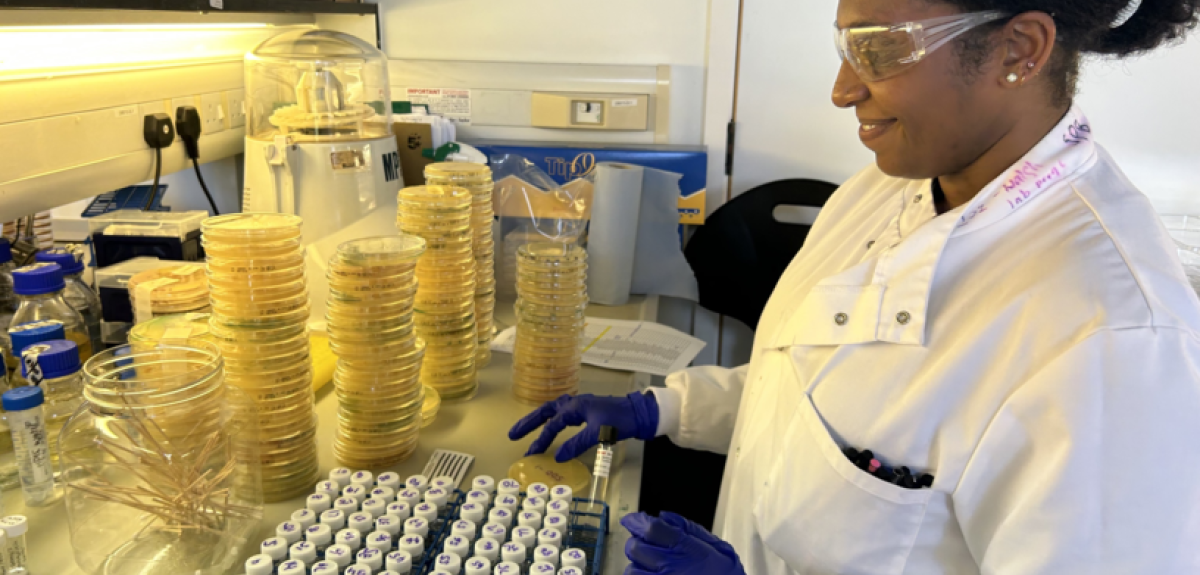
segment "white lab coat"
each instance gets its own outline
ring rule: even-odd
[[[1029,154],[966,205],[938,217],[932,204],[931,182],[889,178],[872,166],[849,180],[829,201],[765,309],[748,366],[730,370],[703,366],[672,375],[658,395],[662,432],[680,445],[729,453],[715,531],[735,546],[749,574],[934,575],[1200,574],[1200,304],[1152,207],[1092,140],[1086,118],[1074,110]],[[906,490],[859,471],[840,451],[847,446],[871,450],[885,463],[934,473],[933,489]]]

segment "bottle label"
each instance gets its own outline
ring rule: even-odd
[[[40,386],[44,378],[44,373],[40,365],[39,358],[41,352],[49,350],[49,346],[43,345],[33,345],[23,350],[21,354],[27,375],[27,379],[31,385]]]
[[[35,416],[21,423],[17,429],[22,441],[26,447],[32,473],[32,479],[30,483],[39,484],[52,479],[52,472],[49,455],[48,440],[43,418],[39,416]]]
[[[602,446],[598,447],[596,461],[593,474],[598,477],[608,478],[610,474],[613,457],[613,451],[611,447]]]

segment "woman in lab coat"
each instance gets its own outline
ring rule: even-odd
[[[546,423],[531,452],[544,451],[567,425],[588,425],[557,452],[563,460],[594,444],[599,424],[615,425],[624,439],[666,435],[679,445],[729,454],[713,535],[677,516],[628,515],[630,573],[931,575],[1200,574],[1200,307],[1156,213],[1093,137],[1103,135],[1072,102],[1081,54],[1130,55],[1179,37],[1196,23],[1197,0],[840,0],[837,21],[841,69],[833,91],[833,103],[858,115],[861,141],[876,154],[876,163],[850,179],[832,196],[765,309],[749,364],[736,369],[697,367],[669,376],[666,388],[622,398],[564,398],[540,408],[512,429],[515,439]],[[932,483],[886,481],[889,469],[932,475]],[[1155,103],[1130,101],[1130,114]],[[872,451],[865,459],[848,449]]]

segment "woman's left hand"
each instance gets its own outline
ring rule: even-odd
[[[632,564],[625,571],[625,575],[665,575],[676,574],[699,575],[746,575],[736,553],[730,544],[716,537],[700,526],[676,514],[664,512],[657,518],[642,513],[630,514],[621,519],[621,524],[629,530],[632,536],[626,544],[626,553]]]

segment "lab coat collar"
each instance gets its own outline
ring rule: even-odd
[[[971,202],[939,217],[935,213],[931,180],[903,182],[897,194],[899,208],[873,250],[859,264],[817,283],[786,318],[767,335],[765,347],[778,348],[793,345],[840,345],[879,342],[924,346],[927,334],[927,311],[935,272],[948,241],[993,224],[1020,211],[1025,218],[1036,212],[1035,198],[1048,189],[1066,181],[1094,161],[1095,152],[1090,125],[1081,111],[1073,107],[1046,137],[1013,166],[979,192]]]

